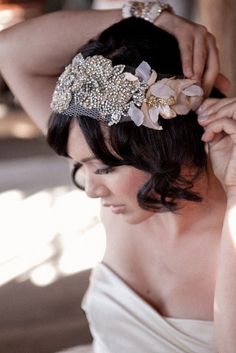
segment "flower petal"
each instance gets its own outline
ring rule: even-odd
[[[153,95],[160,98],[170,98],[171,96],[175,97],[175,91],[166,85],[164,84],[160,81],[158,81],[158,82],[151,86],[150,90]]]
[[[158,108],[160,109],[160,114],[163,118],[168,119],[170,119],[176,117],[177,114],[176,113],[173,109],[171,109],[169,105],[162,105]]]
[[[173,106],[175,112],[179,115],[187,115],[189,113],[190,109],[189,107],[183,104],[177,104]]]
[[[137,77],[132,74],[128,72],[125,72],[124,75],[126,80],[131,81],[131,82],[134,81],[138,80]]]
[[[204,93],[201,87],[197,85],[194,84],[182,90],[183,93],[187,96],[203,96]]]
[[[153,107],[149,109],[149,114],[150,118],[153,123],[157,123],[158,122],[160,109],[157,107]]]
[[[128,111],[128,115],[129,115],[132,121],[134,121],[134,123],[138,126],[142,125],[142,124],[144,120],[144,116],[143,112],[139,109],[133,104],[132,103]]]
[[[171,78],[169,78],[166,84],[174,90],[177,94],[177,95],[181,93],[182,91],[183,90],[191,86],[196,83],[196,81],[191,79],[176,79],[173,77]]]
[[[151,75],[151,68],[147,62],[143,61],[142,61],[140,65],[137,67],[135,71],[135,75],[141,79],[142,81],[147,82]]]
[[[147,82],[148,86],[150,86],[154,84],[157,78],[157,74],[155,70],[152,70],[151,76],[150,77]]]
[[[190,102],[191,110],[196,111],[197,109],[201,104],[203,100],[203,96],[196,96],[194,97],[190,97]]]

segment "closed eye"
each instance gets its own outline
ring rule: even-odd
[[[104,168],[100,168],[95,171],[95,174],[99,175],[106,174],[113,172],[114,168],[112,167],[106,167]]]
[[[71,175],[73,183],[74,183],[77,188],[84,191],[85,189],[85,176],[83,168],[83,164],[82,164],[78,162],[75,164],[74,164]],[[107,166],[103,168],[97,168],[94,173],[94,174],[99,175],[104,175],[113,172],[114,168],[115,167]]]

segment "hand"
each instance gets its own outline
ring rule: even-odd
[[[220,90],[226,92],[230,87],[230,82],[225,76],[219,73],[219,56],[215,38],[211,33],[210,34],[204,26],[196,24],[176,15],[167,12],[163,12],[156,22],[156,25],[170,33],[178,40],[181,56],[184,75],[188,78],[196,79],[200,83],[204,90],[206,98],[208,97],[214,85]]]
[[[223,99],[206,99],[198,110],[199,115],[198,120],[199,124],[202,125],[205,131],[202,137],[202,139],[208,146],[209,155],[211,159],[213,170],[216,176],[220,181],[227,194],[231,193],[232,190],[235,196],[236,194],[236,98],[227,98]]]

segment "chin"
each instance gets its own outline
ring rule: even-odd
[[[142,210],[141,212],[133,212],[128,214],[124,214],[124,219],[128,224],[135,225],[139,224],[144,222],[154,215],[154,213],[149,211]]]

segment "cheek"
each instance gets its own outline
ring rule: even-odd
[[[150,176],[143,172],[134,170],[136,171],[134,171],[130,172],[128,176],[126,176],[126,177],[122,184],[123,184],[123,193],[125,193],[133,202],[133,200],[137,201],[137,196],[138,192],[148,180],[149,180]]]
[[[143,172],[135,172],[137,173],[132,173],[130,177],[129,184],[129,188],[130,192],[135,193],[137,196],[138,191],[143,187],[145,183],[149,180],[150,176],[147,174]]]

